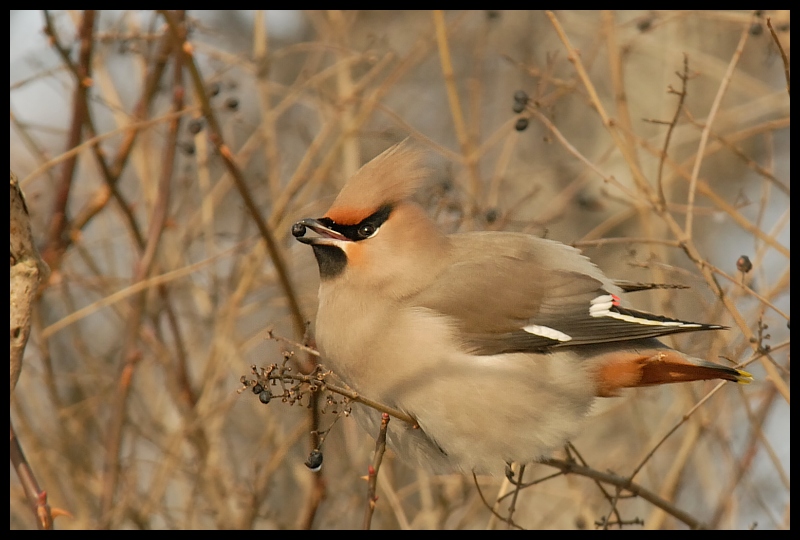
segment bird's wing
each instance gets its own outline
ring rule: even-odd
[[[621,290],[600,272],[598,268],[575,249],[559,243],[522,234],[504,233],[467,233],[452,236],[453,258],[445,271],[430,285],[409,301],[413,304],[448,316],[456,325],[464,345],[478,354],[495,354],[524,351],[546,351],[556,347],[567,347],[648,338],[680,332],[716,329],[724,327],[675,320],[623,307],[620,298]]]

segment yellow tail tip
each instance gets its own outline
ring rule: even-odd
[[[752,374],[746,371],[742,370],[736,370],[738,378],[736,382],[739,384],[749,384],[753,382],[754,378]]]

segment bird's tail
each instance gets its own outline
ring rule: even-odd
[[[645,351],[618,351],[606,353],[597,359],[598,369],[596,373],[597,395],[602,397],[619,395],[619,390],[626,388],[705,380],[719,379],[744,384],[752,382],[753,376],[746,371],[687,356],[675,350],[665,348]]]

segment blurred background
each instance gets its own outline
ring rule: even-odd
[[[115,11],[10,12],[10,165],[27,197],[34,237],[52,273],[37,295],[21,379],[11,397],[12,426],[51,505],[72,515],[56,519],[56,528],[361,528],[367,501],[366,473],[376,444],[337,406],[315,413],[307,396],[291,406],[276,399],[265,406],[239,382],[252,368],[282,362],[286,354],[299,371],[314,363],[294,342],[312,343],[318,274],[311,250],[291,239],[290,226],[298,218],[322,215],[345,180],[363,163],[406,136],[428,151],[432,175],[420,199],[446,231],[496,230],[522,231],[576,245],[613,278],[685,285],[687,289],[640,292],[628,297],[634,306],[675,317],[730,326],[728,331],[678,336],[665,341],[709,360],[748,366],[756,381],[748,386],[709,382],[637,390],[600,402],[574,446],[590,468],[633,479],[709,528],[789,528],[789,283],[789,97],[790,15],[788,11],[733,12],[279,11],[185,12]],[[578,475],[559,475],[518,491],[503,478],[450,476],[434,476],[408,467],[388,453],[379,472],[373,528],[687,528],[674,513]],[[10,480],[10,528],[36,528],[34,517],[12,466]],[[325,466],[316,474],[303,465],[314,443],[311,430],[327,431],[322,449]],[[529,465],[525,482],[558,472],[544,465]]]

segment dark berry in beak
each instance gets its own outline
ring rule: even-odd
[[[291,231],[293,236],[298,238],[304,236],[306,232],[306,226],[299,222],[296,222],[292,227]]]

